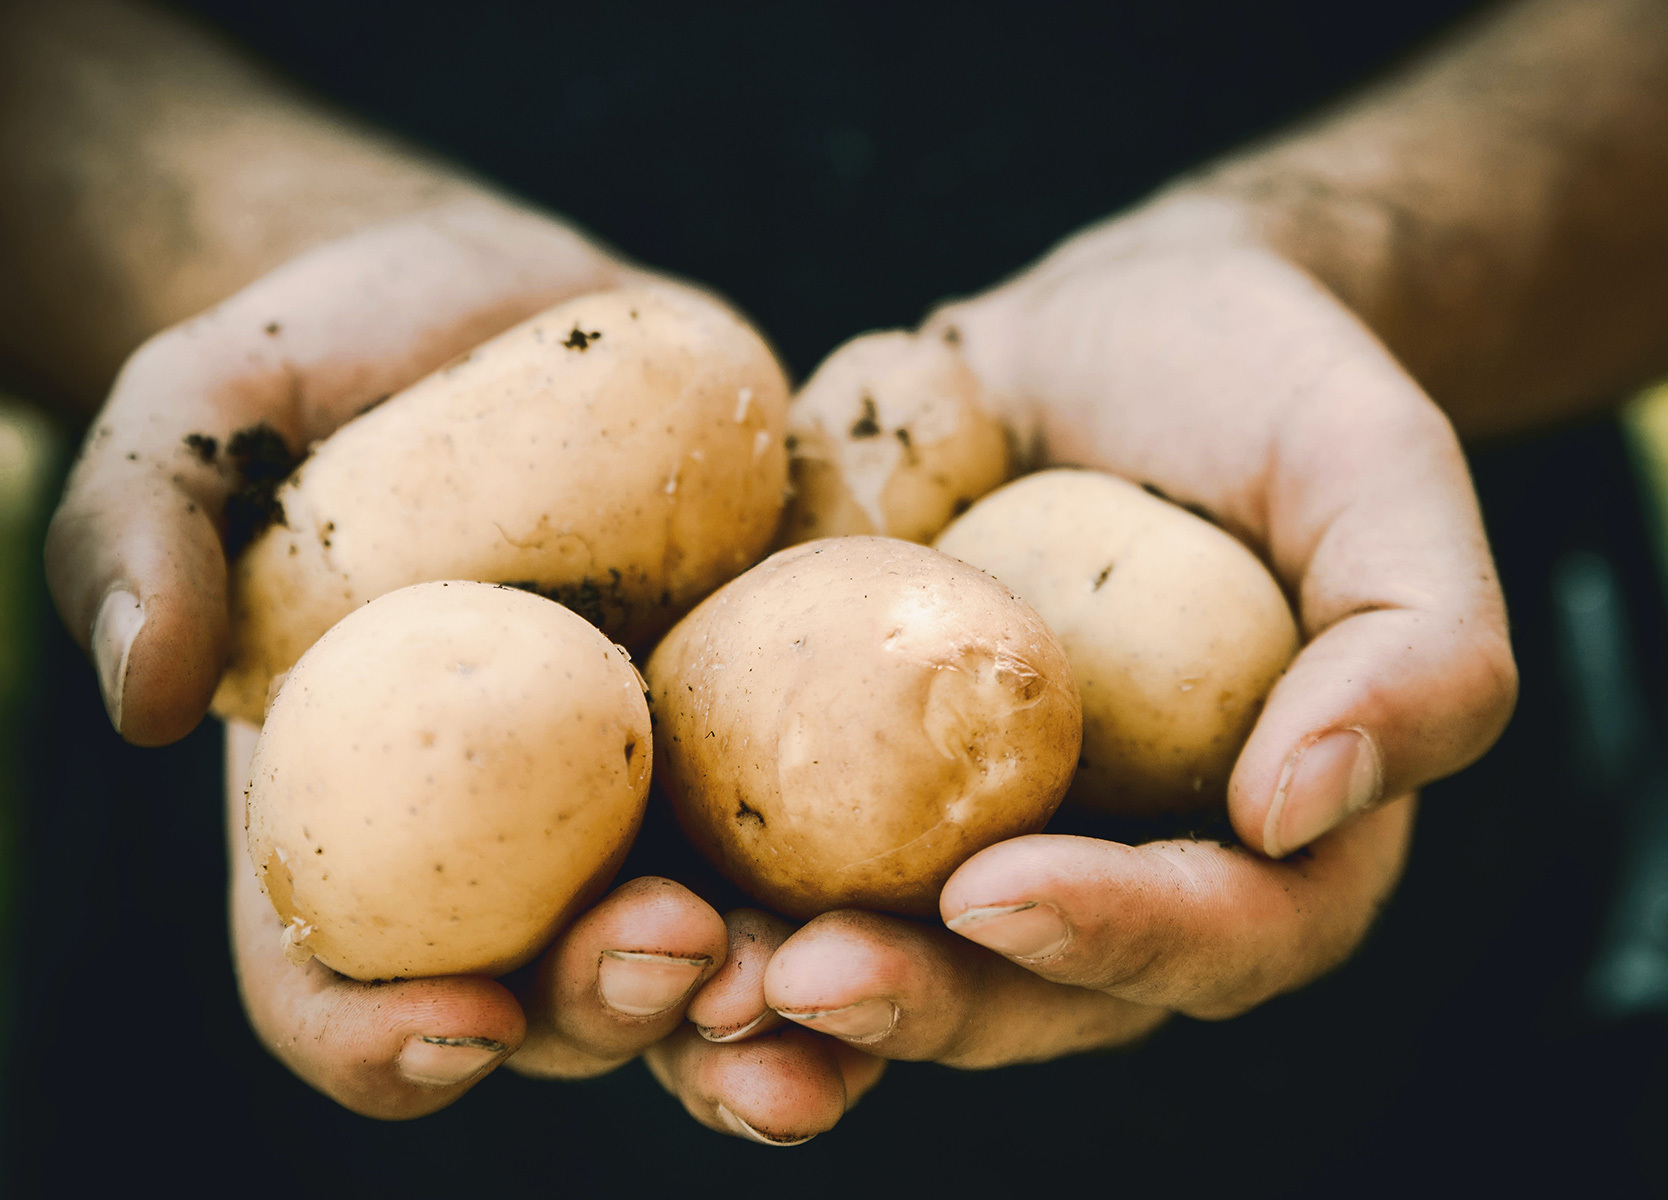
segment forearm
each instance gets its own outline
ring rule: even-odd
[[[0,275],[12,281],[0,296],[0,363],[83,409],[101,398],[122,359],[147,336],[203,309],[309,247],[381,220],[446,205],[504,203],[450,165],[434,161],[301,98],[205,34],[167,14],[120,0],[18,0],[0,6]],[[565,234],[567,244],[547,248],[582,272],[603,255],[577,234]],[[561,240],[566,232],[546,224],[545,240]]]
[[[1540,424],[1596,407],[1668,369],[1668,4],[1660,0],[1534,0],[1490,13],[1433,54],[1348,106],[1305,129],[1182,183],[1173,196],[1214,197],[1245,213],[1256,232],[1334,291],[1376,331],[1467,434],[1491,434]]]

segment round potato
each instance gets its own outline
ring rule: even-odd
[[[259,535],[233,566],[231,660],[214,702],[217,712],[259,722],[272,678],[287,670],[326,629],[368,600],[415,582],[457,578],[517,584],[556,599],[627,645],[647,644],[693,603],[763,555],[778,525],[786,479],[784,375],[767,345],[728,309],[696,293],[667,287],[643,287],[581,297],[517,326],[349,423],[320,445],[276,493],[281,519]]]
[[[989,572],[1032,604],[1063,644],[1081,692],[1084,725],[1082,761],[1067,801],[1122,815],[1145,816],[1219,808],[1235,761],[1268,694],[1297,651],[1298,631],[1281,589],[1260,561],[1227,532],[1125,480],[1085,470],[1052,470],[1025,477],[986,497],[939,535],[936,548]]]
[[[826,360],[791,403],[787,422],[792,496],[783,523],[783,545],[830,536],[878,534],[925,543],[973,501],[1010,477],[1011,451],[1001,422],[990,411],[982,388],[954,345],[941,338],[898,331],[864,335],[844,345]]]
[[[1076,765],[1081,729],[1078,695],[1064,653],[1035,613],[989,576],[925,547],[892,539],[853,537],[817,541],[778,553],[708,598],[672,630],[648,662],[661,780],[688,835],[711,860],[754,897],[785,914],[804,917],[847,905],[930,916],[943,883],[960,863],[987,844],[1040,829],[1060,802]]]
[[[253,757],[247,809],[249,851],[262,885],[285,927],[285,952],[298,963],[311,956],[353,979],[501,973],[529,961],[616,871],[640,824],[651,770],[651,730],[640,678],[622,650],[581,618],[551,601],[514,589],[469,582],[438,582],[399,590],[362,607],[326,633],[301,659],[279,688]]]

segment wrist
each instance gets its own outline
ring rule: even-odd
[[[1352,178],[1311,161],[1318,153],[1300,141],[1249,157],[1230,160],[1186,179],[1161,194],[1158,203],[1213,204],[1230,214],[1240,236],[1270,251],[1317,280],[1386,341],[1403,348],[1413,339],[1396,310],[1397,244],[1406,249],[1413,231],[1406,227],[1414,214],[1399,211],[1381,198],[1389,190],[1375,187],[1370,180]]]
[[[36,390],[85,408],[100,397],[122,359],[146,337],[217,302],[310,247],[393,218],[488,192],[461,172],[298,97],[198,30],[157,9],[100,0],[0,7],[0,144],[0,253],[14,270],[13,286],[0,296],[0,357]]]

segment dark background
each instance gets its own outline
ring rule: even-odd
[[[1096,1192],[1118,1195],[1369,1196],[1482,1189],[1625,1196],[1668,1193],[1668,1021],[1604,1001],[1588,984],[1641,821],[1661,796],[1663,607],[1625,442],[1604,422],[1476,453],[1475,466],[1510,603],[1524,682],[1518,717],[1488,759],[1429,791],[1407,880],[1365,950],[1332,978],[1227,1024],[1175,1022],[1136,1050],[974,1075],[903,1063],[831,1134],[787,1152],[727,1140],[695,1126],[637,1065],[584,1085],[538,1085],[501,1071],[447,1113],[400,1126],[358,1119],[294,1081],[259,1049],[238,1010],[224,937],[218,735],[207,726],[176,748],[137,752],[110,735],[88,667],[57,626],[43,621],[17,900],[0,1195],[67,1195],[152,1185],[183,1194],[682,1194],[905,1195]],[[914,322],[934,300],[990,284],[1083,223],[1118,209],[1185,167],[1269,131],[1393,63],[1474,5],[1450,2],[1009,4],[352,4],[296,0],[283,4],[188,6],[311,88],[576,219],[635,256],[719,287],[757,318],[799,374],[857,330]],[[1570,571],[1609,582],[1610,675],[1582,673],[1568,618]]]

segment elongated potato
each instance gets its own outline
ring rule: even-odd
[[[792,494],[783,523],[782,545],[831,536],[875,533],[925,543],[974,500],[1007,480],[1011,467],[1010,447],[1001,422],[990,412],[980,384],[955,347],[941,338],[896,331],[864,335],[844,345],[826,360],[791,403],[788,416]]]
[[[398,590],[359,609],[329,631],[290,671],[274,702],[253,756],[247,811],[249,854],[284,927],[286,952],[296,962],[311,955],[343,974],[362,979],[505,972],[530,960],[617,869],[640,824],[650,775],[652,734],[640,679],[622,651],[587,622],[555,603],[518,590],[466,582],[438,582]]]
[[[456,578],[513,583],[555,598],[630,646],[662,633],[688,607],[763,554],[778,524],[785,481],[785,378],[766,344],[725,307],[692,293],[664,286],[582,296],[517,326],[341,428],[315,450],[276,494],[283,518],[258,536],[233,566],[231,661],[214,702],[217,712],[259,722],[272,678],[286,670],[332,624],[370,599],[414,582]]]
[[[936,548],[989,572],[1033,605],[1065,648],[1083,698],[1083,759],[1067,801],[1123,815],[1146,816],[1220,807],[1234,762],[1269,692],[1296,652],[1299,636],[1279,585],[1254,555],[1223,530],[1121,478],[1088,471],[1052,470],[1025,477],[987,496],[939,535]]]
[[[962,861],[988,844],[1042,828],[1064,794],[1077,759],[1081,725],[1077,692],[1064,653],[1034,612],[987,575],[925,547],[891,539],[852,537],[817,541],[780,552],[706,599],[666,637],[647,665],[661,780],[688,835],[710,859],[750,894],[783,914],[804,917],[846,905],[932,915],[943,883]]]

